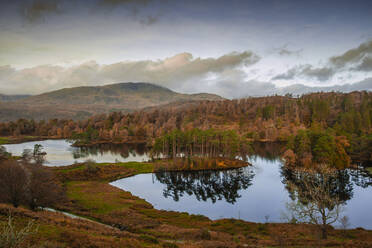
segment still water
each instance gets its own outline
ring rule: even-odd
[[[301,183],[294,172],[284,170],[279,159],[268,159],[259,156],[255,156],[250,159],[253,166],[240,169],[221,171],[187,172],[167,172],[148,174],[142,174],[112,182],[111,185],[115,186],[142,198],[149,202],[157,209],[170,210],[204,215],[212,219],[229,218],[241,219],[254,222],[284,222],[283,213],[289,212],[285,205],[295,199],[295,194],[288,189],[288,185]],[[342,209],[341,216],[348,215],[350,222],[350,228],[361,227],[372,230],[372,178],[365,174],[355,171],[346,170],[339,173],[332,181],[334,191],[331,196],[339,196],[342,203]],[[339,227],[341,223],[335,223],[334,227]]]
[[[64,140],[45,140],[43,141],[27,142],[19,144],[2,145],[6,148],[6,150],[16,156],[21,156],[24,149],[29,149],[33,150],[35,144],[40,144],[43,146],[43,150],[47,153],[45,157],[46,159],[45,166],[61,166],[70,165],[76,162],[83,162],[89,159],[91,159],[97,162],[104,162],[113,163],[117,161],[123,162],[132,161],[140,162],[149,160],[144,146],[111,145],[99,145],[92,147],[72,147],[68,141]]]
[[[255,154],[249,157],[252,166],[239,169],[220,171],[178,172],[167,172],[142,174],[112,182],[111,185],[115,186],[142,198],[151,203],[155,208],[204,215],[212,219],[233,218],[256,222],[283,222],[283,213],[287,212],[286,204],[297,198],[306,199],[306,195],[297,194],[292,188],[293,185],[302,186],[302,174],[284,168],[279,158],[281,147],[273,144],[254,145]],[[47,166],[61,166],[92,159],[97,162],[134,161],[145,161],[149,159],[145,147],[120,145],[103,145],[87,148],[72,148],[70,143],[64,140],[44,140],[46,141],[28,142],[20,144],[3,145],[6,149],[14,155],[21,155],[24,149],[33,149],[35,144],[41,144],[46,154]],[[372,177],[360,170],[342,170],[331,180],[331,190],[328,197],[337,197],[342,205],[341,216],[348,215],[350,222],[350,228],[361,227],[372,230]],[[339,227],[339,222],[333,225]]]

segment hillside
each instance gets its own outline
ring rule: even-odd
[[[9,121],[21,118],[34,119],[38,120],[43,119],[59,118],[70,119],[83,119],[95,114],[107,113],[115,111],[130,112],[139,109],[177,102],[185,102],[203,100],[222,100],[223,98],[219,96],[211,94],[181,94],[160,86],[148,83],[121,83],[103,86],[67,88],[22,99],[17,101],[13,101],[11,105],[7,103],[0,103],[0,121]]]
[[[8,102],[15,101],[29,97],[31,95],[10,95],[0,94],[0,102]]]

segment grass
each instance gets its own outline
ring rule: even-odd
[[[109,185],[105,182],[85,181],[77,181],[73,182],[69,182],[66,184],[67,188],[67,194],[68,198],[78,203],[82,207],[89,210],[95,214],[105,214],[113,212],[127,209],[135,204],[140,205],[150,205],[144,201],[138,198],[133,198],[129,192],[124,192]]]
[[[126,162],[124,163],[116,163],[116,165],[120,166],[125,168],[132,169],[134,170],[136,174],[152,173],[154,171],[154,167],[152,163],[134,162]]]
[[[6,144],[9,143],[9,139],[4,137],[0,137],[0,145]]]
[[[372,167],[368,167],[367,169],[366,167],[367,172],[372,175]]]
[[[318,245],[320,241],[316,235],[316,227],[298,224],[270,224],[250,223],[242,220],[228,219],[213,221],[204,216],[178,212],[154,209],[148,202],[125,191],[112,186],[108,183],[116,179],[143,173],[152,173],[157,165],[153,163],[128,162],[126,163],[98,163],[93,166],[99,169],[90,171],[86,163],[78,164],[66,167],[52,168],[58,175],[63,177],[68,200],[66,204],[62,203],[59,209],[106,224],[135,235],[136,241],[144,247],[192,247],[236,247],[236,244],[242,245],[254,242],[263,247],[278,247],[279,243],[290,242],[293,246],[307,244]],[[334,230],[329,234],[329,239],[320,246],[325,246],[329,240],[339,246],[351,240],[336,240],[343,235],[339,230]],[[371,232],[356,230],[355,237],[363,240],[368,244],[372,244]],[[68,231],[71,242],[79,238],[82,234],[76,235]],[[59,236],[53,232],[45,236]],[[107,240],[107,236],[99,238]],[[90,235],[88,229],[85,235]]]
[[[81,248],[95,247],[99,248],[108,247],[116,248],[123,247],[146,247],[146,242],[152,241],[150,236],[146,241],[135,237],[128,233],[123,233],[115,229],[90,222],[74,219],[67,218],[61,214],[42,211],[33,212],[29,210],[20,208],[16,209],[8,205],[0,204],[0,227],[6,224],[8,212],[11,210],[16,230],[18,230],[26,225],[31,219],[35,224],[36,230],[18,247],[83,247]],[[159,245],[151,247],[161,247],[160,243]]]
[[[100,163],[88,164],[86,163],[76,164],[69,166],[56,167],[50,168],[59,176],[61,180],[65,182],[74,181],[93,181],[110,182],[122,178],[132,176],[137,174],[146,173],[150,173],[154,171],[154,166],[152,163],[136,162],[126,162],[124,163]]]

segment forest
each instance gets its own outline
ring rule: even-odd
[[[124,114],[119,112],[97,115],[82,121],[64,120],[55,119],[38,121],[22,119],[12,122],[0,123],[0,137],[19,137],[32,136],[48,138],[64,138],[74,140],[78,146],[82,146],[100,143],[142,143],[154,148],[155,153],[161,152],[171,157],[178,153],[177,149],[188,154],[203,153],[208,156],[212,153],[224,153],[228,156],[236,155],[241,151],[235,147],[240,146],[248,141],[273,141],[288,142],[288,148],[286,154],[289,162],[304,165],[308,163],[330,163],[339,169],[353,163],[360,163],[370,166],[372,159],[372,92],[363,92],[347,93],[314,93],[296,97],[290,95],[282,96],[274,96],[218,101],[203,101],[191,103],[172,104],[131,113]],[[232,138],[227,142],[233,142],[228,145],[219,144],[222,136]],[[201,141],[198,132],[204,137],[209,137]],[[186,142],[183,138],[192,139]],[[211,135],[206,133],[216,133]]]

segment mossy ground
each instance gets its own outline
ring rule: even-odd
[[[5,137],[0,137],[0,145],[6,144],[9,143],[9,139]]]

